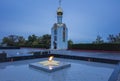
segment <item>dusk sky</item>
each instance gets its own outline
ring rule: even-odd
[[[120,33],[120,0],[62,0],[62,7],[64,12],[63,17],[63,22],[67,25],[69,33],[69,39],[73,40],[76,43],[86,43],[91,42],[95,40],[97,35],[100,35],[105,41],[109,34],[111,34],[118,35],[116,34]],[[58,2],[60,0],[0,0],[0,39],[1,39],[5,36],[12,35],[18,35],[23,36],[26,38],[30,35],[34,34],[38,36],[42,36],[44,34],[49,34],[51,33],[51,29],[53,25],[53,24],[57,22],[56,13],[56,11],[59,5]]]

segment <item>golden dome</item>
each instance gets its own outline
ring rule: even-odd
[[[57,15],[63,15],[63,11],[61,7],[58,7],[57,11]]]
[[[57,12],[63,12],[62,8],[60,7],[59,6]]]

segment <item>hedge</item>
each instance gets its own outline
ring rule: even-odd
[[[103,44],[74,44],[69,46],[69,49],[84,50],[98,50],[111,51],[120,51],[120,44],[113,44],[105,43]]]

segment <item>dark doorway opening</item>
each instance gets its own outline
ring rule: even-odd
[[[54,49],[57,49],[57,44],[54,40],[53,45],[54,43]]]

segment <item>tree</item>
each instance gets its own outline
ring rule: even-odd
[[[47,34],[44,35],[39,37],[33,34],[34,35],[29,35],[28,38],[28,40],[24,40],[26,39],[22,36],[12,35],[7,36],[9,37],[5,37],[2,39],[2,43],[4,44],[7,44],[9,46],[21,46],[34,47],[47,48],[51,47],[50,46],[51,40],[51,35]]]
[[[29,34],[28,39],[26,42],[27,46],[33,46],[33,42],[37,40],[38,37],[37,36],[33,34],[34,35],[30,35]]]
[[[68,47],[70,50],[73,44],[73,41],[72,40],[68,40]]]
[[[7,36],[9,37],[4,37],[2,40],[2,44],[6,44],[8,46],[18,46],[26,44],[25,43],[25,38],[22,36],[12,35]]]
[[[7,44],[9,46],[15,46],[18,41],[18,36],[14,35],[9,35],[8,37],[4,37],[2,40],[3,45],[4,44]]]
[[[116,43],[120,43],[120,32],[117,36],[116,34]]]
[[[41,36],[39,37],[38,38],[37,40],[40,45],[42,42],[42,37]]]
[[[37,36],[33,34],[34,35],[30,35],[28,38],[28,41],[33,42],[36,40],[37,40]]]
[[[45,45],[45,48],[49,48],[51,43],[51,36],[52,35],[46,34],[42,36],[42,40],[41,43]]]
[[[98,35],[95,41],[92,42],[95,44],[101,44],[105,42],[103,41],[101,36]]]
[[[8,44],[9,40],[8,37],[4,37],[2,40],[2,44]]]
[[[108,39],[108,43],[114,43],[115,42],[115,38],[114,35],[110,34],[108,38],[106,39]]]
[[[22,36],[18,36],[18,45],[20,46],[24,46],[26,42],[25,38]]]
[[[108,43],[120,43],[120,32],[119,34],[115,36],[111,34],[109,35],[107,39],[108,41]]]
[[[49,48],[50,47],[51,39],[51,35],[47,34],[44,35],[39,37],[33,34],[34,35],[30,35],[28,38],[27,43],[26,41],[27,46],[34,47],[39,47],[44,48],[42,47],[46,48]]]
[[[68,46],[72,45],[73,43],[73,41],[72,40],[68,40]]]

